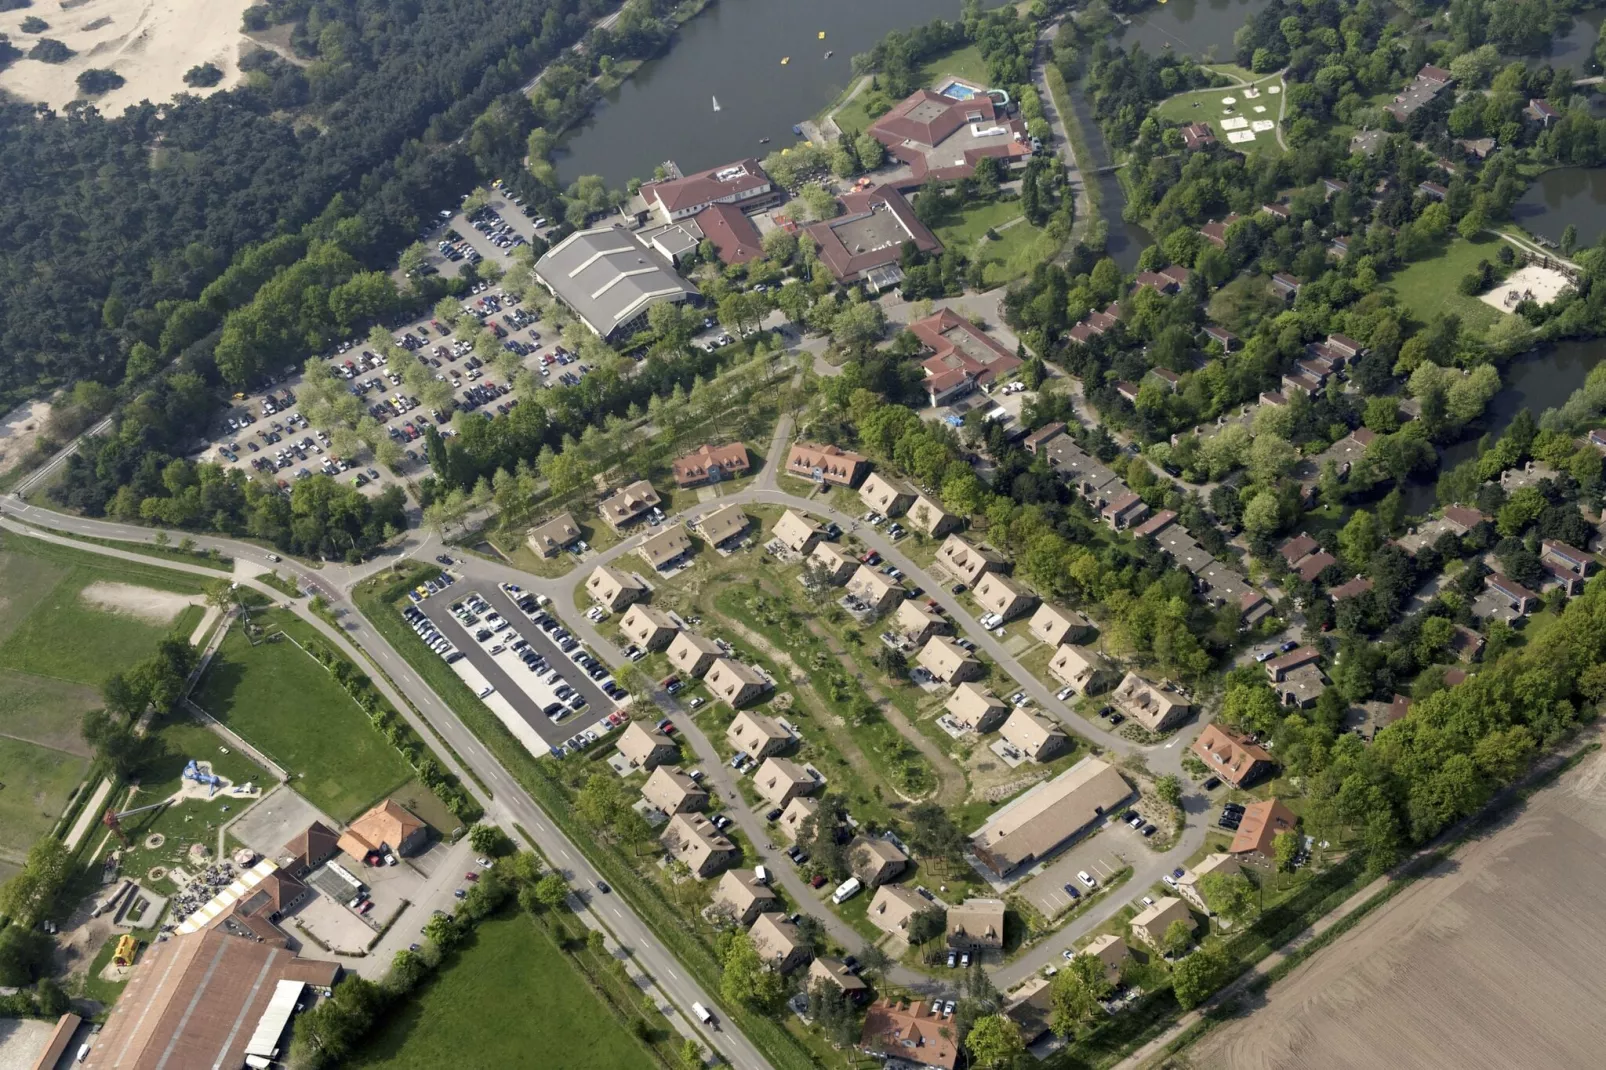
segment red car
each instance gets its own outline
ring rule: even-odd
[[[465,872],[465,880],[471,882],[477,882],[480,878],[480,874],[474,871]]]
[[[816,875],[811,879],[810,883],[812,887],[817,889],[823,886],[826,882],[826,877],[823,875]]]

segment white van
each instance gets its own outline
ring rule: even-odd
[[[692,1003],[692,1010],[700,1022],[705,1025],[712,1026],[714,1023],[714,1016],[699,1002]]]
[[[862,890],[863,886],[859,879],[855,877],[850,877],[833,892],[832,899],[833,903],[839,905]]]
[[[769,874],[765,866],[760,865],[755,868],[755,877],[759,883],[767,885],[770,879]]]

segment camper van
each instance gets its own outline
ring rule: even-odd
[[[833,903],[839,905],[862,890],[863,886],[858,877],[850,877],[833,892],[832,899]]]

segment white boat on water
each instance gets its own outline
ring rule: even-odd
[[[712,99],[712,107],[714,112],[718,112],[722,109],[715,95]]]

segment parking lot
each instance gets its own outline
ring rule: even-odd
[[[1107,832],[1105,836],[1077,845],[1053,861],[1041,872],[1019,887],[1018,893],[1035,907],[1047,918],[1055,918],[1078,901],[1065,891],[1065,885],[1070,884],[1084,900],[1098,889],[1088,889],[1078,878],[1078,871],[1085,871],[1102,885],[1109,876],[1129,864],[1107,837],[1112,833]]]
[[[401,479],[417,478],[428,465],[422,440],[427,426],[434,424],[449,436],[451,419],[458,410],[500,416],[518,404],[506,375],[483,361],[471,344],[455,339],[450,328],[429,313],[393,327],[392,338],[403,353],[390,359],[360,338],[342,341],[322,357],[360,405],[359,415],[375,420],[402,451]],[[248,472],[269,474],[287,490],[293,481],[321,471],[376,494],[397,477],[376,467],[366,447],[353,456],[339,457],[331,447],[329,429],[311,425],[302,411],[303,360],[297,360],[264,390],[238,396],[220,416],[213,440],[200,454],[204,459]],[[463,301],[464,311],[490,328],[503,350],[512,353],[542,387],[577,384],[590,369],[562,345],[543,337],[539,316],[499,288],[480,283]],[[418,360],[436,380],[450,386],[450,400],[443,408],[428,408],[406,383],[403,361]]]
[[[472,591],[455,586],[423,600],[418,606],[548,747],[556,745],[617,710],[619,704],[603,692],[600,681],[591,678],[560,646],[557,627],[550,634],[530,620],[507,593],[493,586]],[[451,611],[452,604],[467,599],[471,593],[476,594],[509,625],[490,647],[477,641],[474,634],[485,628],[483,622],[468,629]],[[523,638],[549,669],[538,673],[530,671],[511,648],[514,637]],[[559,672],[562,682],[585,700],[579,712],[573,711],[572,703],[558,698],[555,683],[539,682],[552,671]],[[572,712],[555,721],[544,712],[555,703]],[[509,648],[493,656],[490,651],[495,645]]]

